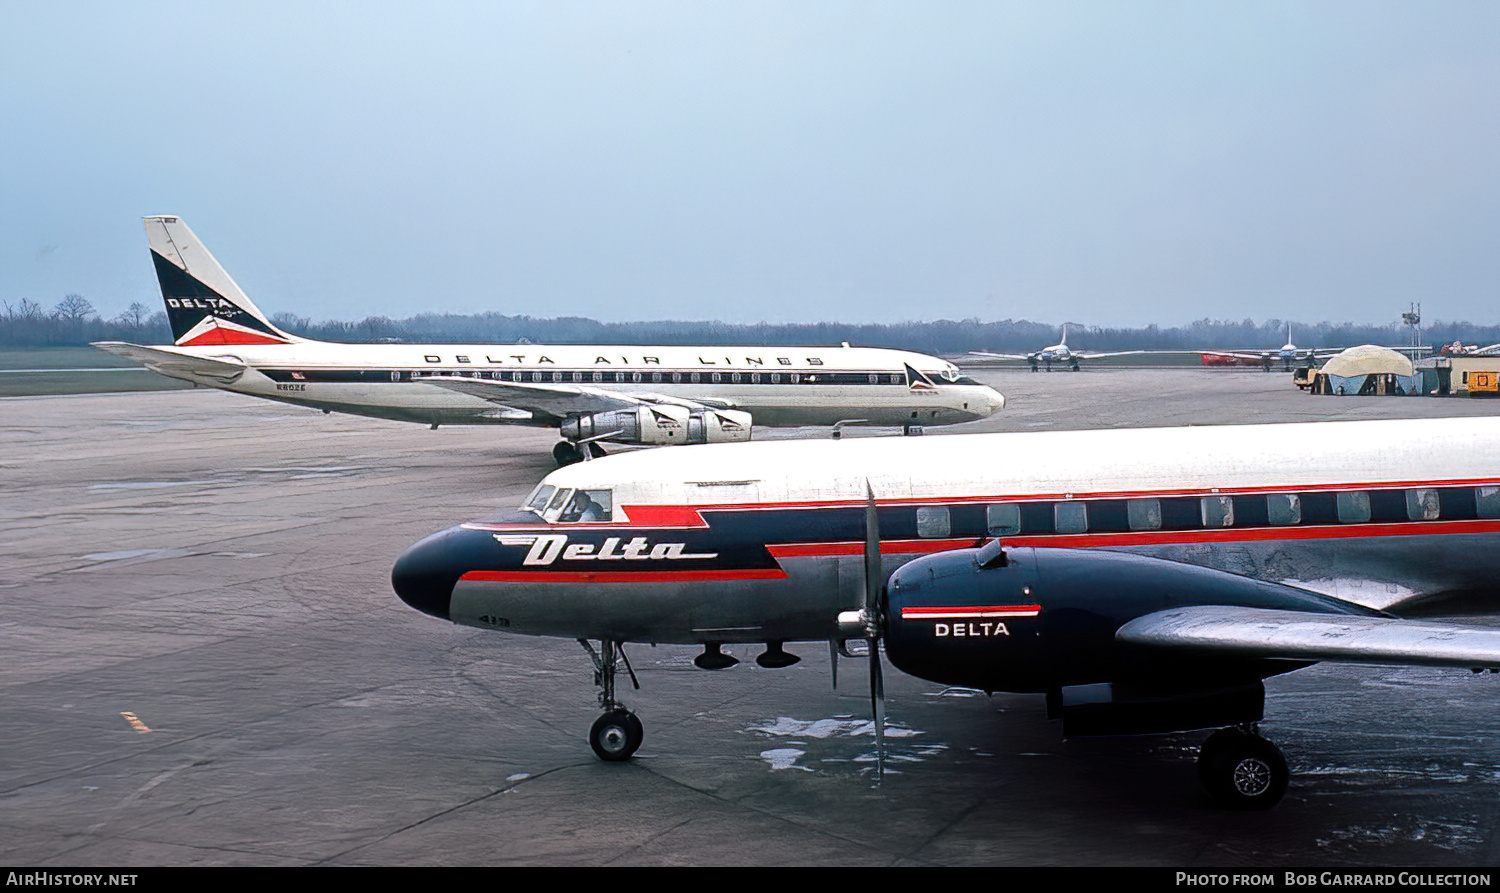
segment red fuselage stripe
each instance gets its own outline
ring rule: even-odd
[[[463,574],[459,581],[514,583],[540,582],[575,583],[605,583],[634,582],[649,583],[702,582],[736,580],[778,580],[787,578],[787,574],[779,569],[731,569],[717,570],[577,572],[549,571],[470,571]]]

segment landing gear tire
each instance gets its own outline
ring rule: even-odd
[[[590,733],[590,744],[599,759],[612,762],[628,760],[636,752],[643,740],[643,726],[639,719],[628,710],[618,709],[604,713],[594,724]]]
[[[552,454],[559,467],[565,467],[583,460],[583,456],[578,446],[568,441],[561,441],[553,447]]]
[[[1214,733],[1199,750],[1198,769],[1200,778],[1211,795],[1223,806],[1239,810],[1255,810],[1271,808],[1282,799],[1289,781],[1290,774],[1285,758],[1275,744],[1255,733],[1236,728],[1227,728]]]

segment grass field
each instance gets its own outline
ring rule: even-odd
[[[17,349],[0,350],[0,397],[188,389],[192,385],[151,372],[123,358],[89,347]]]

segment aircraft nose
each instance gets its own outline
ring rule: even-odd
[[[981,417],[988,417],[1002,410],[1005,404],[1005,397],[999,392],[986,386],[983,390],[983,395],[980,401]]]
[[[461,528],[450,528],[420,541],[407,549],[398,559],[392,569],[391,582],[396,594],[408,605],[424,613],[443,619],[450,619],[449,607],[454,585],[467,569],[462,559],[464,551],[460,546],[466,532]]]

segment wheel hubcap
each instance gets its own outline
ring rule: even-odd
[[[1268,763],[1256,758],[1245,758],[1235,765],[1232,775],[1232,782],[1237,793],[1243,796],[1250,797],[1261,795],[1269,789],[1273,773]]]
[[[624,749],[628,737],[625,730],[619,726],[610,726],[601,733],[601,743],[605,749],[611,752],[618,752]]]

